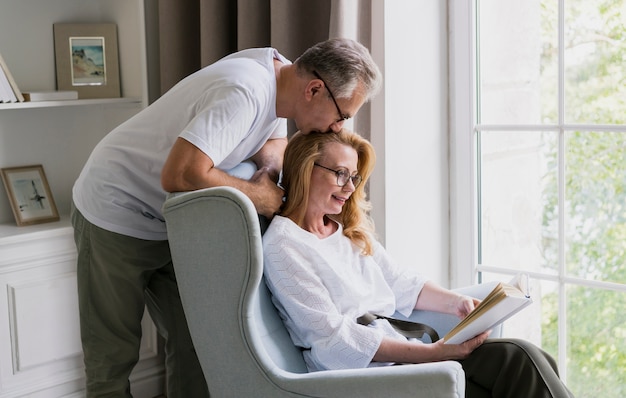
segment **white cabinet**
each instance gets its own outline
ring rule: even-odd
[[[38,103],[0,104],[0,168],[42,163],[62,221],[22,227],[16,227],[4,186],[0,186],[0,397],[80,397],[84,395],[84,375],[78,325],[78,309],[76,289],[76,255],[71,226],[68,219],[71,200],[71,187],[95,144],[110,130],[142,109],[147,103],[147,78],[144,19],[144,1],[137,0],[1,0],[0,5],[0,51],[21,90],[51,90],[56,88],[53,33],[52,26],[56,22],[79,23],[99,23],[112,22],[117,24],[122,98],[116,99],[66,101]],[[156,328],[146,315],[140,362],[131,376],[131,387],[136,397],[153,397],[163,393],[164,369]]]
[[[76,254],[72,235],[73,231],[68,219],[65,217],[57,223],[22,227],[0,225],[0,292],[0,349],[0,397],[80,397],[84,395],[84,375],[79,331],[75,265]],[[131,377],[132,390],[136,397],[153,397],[162,393],[164,373],[156,330],[147,315],[144,319],[144,335],[139,363]]]

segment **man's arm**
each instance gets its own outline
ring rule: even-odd
[[[215,168],[212,159],[188,141],[182,138],[178,138],[172,148],[161,173],[161,183],[164,190],[168,192],[178,192],[189,191],[218,186],[231,186],[241,191],[251,199],[256,208],[258,213],[270,218],[277,212],[282,203],[283,192],[270,177],[269,171],[265,168],[261,169],[248,181],[234,177],[219,169]]]
[[[287,138],[269,139],[258,152],[250,158],[256,164],[258,169],[266,168],[268,170],[270,177],[274,182],[278,182],[279,175],[282,169],[284,152],[287,144]]]

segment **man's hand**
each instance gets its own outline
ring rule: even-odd
[[[282,200],[284,192],[272,179],[268,168],[262,168],[254,174],[250,180],[254,187],[254,192],[247,195],[250,197],[254,204],[258,213],[270,219],[278,212],[283,202]]]
[[[271,179],[276,183],[278,183],[280,171],[282,170],[284,152],[287,144],[287,138],[279,138],[277,139],[271,139],[267,141],[259,151],[250,158],[257,166],[258,169],[266,169]]]

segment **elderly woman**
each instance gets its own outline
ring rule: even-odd
[[[477,305],[478,301],[443,288],[419,275],[397,265],[374,238],[373,225],[368,216],[369,205],[364,186],[374,167],[375,153],[370,143],[355,133],[344,130],[338,133],[298,133],[290,140],[285,153],[282,183],[286,196],[280,213],[274,217],[263,239],[266,281],[273,295],[273,299],[295,344],[301,347],[309,370],[357,368],[406,363],[418,363],[454,359],[461,363],[467,376],[467,397],[572,397],[559,378],[555,362],[549,355],[530,343],[520,340],[487,339],[489,333],[484,333],[461,344],[443,344],[442,340],[429,344],[405,337],[397,332],[386,319],[378,319],[365,325],[355,321],[366,312],[390,316],[396,311],[408,316],[414,309],[427,309],[464,317]]]

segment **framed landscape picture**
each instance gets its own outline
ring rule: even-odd
[[[49,186],[42,165],[33,165],[31,166],[25,166],[6,168],[2,169],[2,179],[7,192],[12,209],[17,225],[21,226],[41,223],[55,221],[59,220],[59,215]]]
[[[116,98],[121,96],[120,83],[118,46],[117,39],[117,26],[113,24],[76,24],[60,23],[53,25],[57,84],[57,90],[73,90],[78,92],[79,99],[94,98]]]

